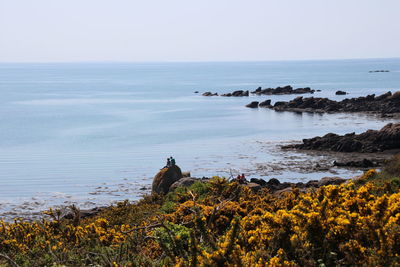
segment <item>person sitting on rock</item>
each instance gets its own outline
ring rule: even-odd
[[[241,175],[239,174],[236,178],[236,179],[240,184],[241,179]]]
[[[171,166],[171,163],[170,158],[167,158],[167,163],[165,167],[163,168],[167,168]]]
[[[172,156],[170,162],[171,162],[171,166],[175,166],[176,164],[175,160]]]

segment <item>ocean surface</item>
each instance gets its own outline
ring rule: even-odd
[[[264,88],[288,85],[320,89],[313,97],[327,97],[338,100],[348,97],[354,97],[400,90],[400,59],[374,59],[364,60],[198,63],[112,63],[0,64],[0,215],[38,211],[53,205],[67,205],[75,203],[84,208],[126,199],[136,200],[141,194],[149,192],[152,178],[165,163],[166,157],[173,156],[183,171],[190,171],[193,176],[198,177],[218,175],[228,177],[244,172],[249,177],[278,178],[284,181],[304,181],[325,176],[335,176],[330,173],[310,173],[264,166],[269,162],[278,166],[289,159],[308,161],[308,157],[295,152],[281,152],[278,145],[332,132],[341,134],[382,128],[388,121],[363,115],[341,114],[299,114],[287,112],[277,112],[267,109],[250,109],[243,107],[250,102],[270,99],[274,102],[293,99],[298,95],[234,97],[203,97],[201,93],[207,91],[225,93],[240,89],[253,90],[260,86]],[[338,169],[337,175],[352,177],[360,172]],[[348,91],[348,96],[335,96],[337,90]],[[384,73],[369,73],[370,70],[391,70]]]

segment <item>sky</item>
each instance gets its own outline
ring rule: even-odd
[[[251,61],[374,58],[400,57],[400,0],[197,0],[17,0],[0,0],[0,62],[69,62],[108,61],[138,62],[149,61]]]

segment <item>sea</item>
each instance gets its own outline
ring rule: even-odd
[[[331,132],[341,134],[352,132],[360,133],[368,129],[379,129],[392,120],[358,114],[323,114],[280,112],[262,108],[252,109],[244,107],[250,102],[270,99],[274,102],[293,99],[299,95],[282,95],[238,97],[202,96],[203,92],[209,91],[221,94],[234,91],[290,85],[294,87],[310,87],[321,92],[303,96],[326,97],[336,100],[400,90],[400,58],[386,59],[253,62],[234,62],[102,63],[0,63],[0,217],[35,214],[50,207],[59,207],[75,204],[82,208],[105,205],[126,199],[133,201],[150,192],[153,177],[166,163],[166,158],[172,156],[183,171],[189,171],[193,177],[221,176],[231,178],[242,172],[249,178],[253,177],[266,179],[277,178],[283,181],[305,181],[328,176],[353,177],[361,173],[357,170],[336,169],[334,173],[281,167],[290,160],[292,166],[312,163],[312,157],[298,152],[283,152],[279,146]],[[334,95],[338,89],[349,93],[344,96]],[[372,70],[389,70],[389,72],[368,72]]]

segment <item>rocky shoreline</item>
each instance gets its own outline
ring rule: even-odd
[[[390,123],[379,130],[369,130],[360,134],[351,133],[344,135],[338,135],[333,133],[329,133],[321,137],[316,137],[308,139],[304,139],[301,144],[288,145],[281,148],[286,149],[316,150],[342,152],[357,152],[366,153],[381,152],[391,150],[400,150],[400,123]]]
[[[375,94],[369,95],[365,97],[351,98],[347,98],[341,101],[337,101],[326,98],[316,98],[312,97],[308,98],[298,97],[290,101],[278,101],[273,105],[265,106],[276,111],[308,112],[327,113],[350,112],[362,112],[380,114],[383,116],[387,116],[393,114],[400,113],[400,91],[393,93],[393,95],[390,91],[379,96],[375,96]]]
[[[250,181],[245,180],[239,183],[243,186],[247,187],[256,192],[262,189],[267,189],[269,193],[277,195],[286,192],[291,191],[296,188],[297,189],[304,192],[310,189],[328,185],[338,185],[347,181],[347,179],[336,177],[325,177],[318,180],[311,180],[305,183],[301,182],[294,183],[290,182],[280,182],[277,178],[272,178],[267,181],[260,178],[251,178]],[[174,165],[175,166],[166,167],[160,170],[154,177],[152,187],[152,194],[166,194],[175,190],[180,187],[189,187],[197,182],[206,183],[212,179],[204,177],[202,178],[190,177],[190,173],[186,173],[186,176],[182,175],[182,171],[178,166]],[[240,182],[237,180],[232,178],[231,182]]]

